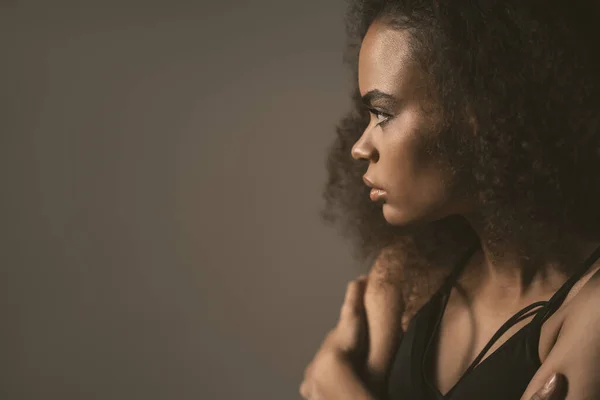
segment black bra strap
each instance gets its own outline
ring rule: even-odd
[[[550,311],[553,311],[560,306],[568,293],[573,286],[589,269],[600,257],[600,246],[598,246],[594,252],[588,257],[582,265],[552,297],[549,301],[540,301],[530,304],[519,311],[510,318],[499,328],[470,365],[464,375],[467,375],[471,370],[477,366],[489,351],[494,344],[514,325],[525,318],[530,317],[534,311],[544,307],[545,311],[538,312],[533,321],[539,318],[545,318]],[[454,271],[451,275],[455,280],[462,267],[459,263],[458,273]]]
[[[550,299],[547,306],[544,311],[538,313],[532,322],[541,324],[548,318],[561,306],[571,289],[600,257],[600,247],[599,245],[575,272],[555,293]]]
[[[520,321],[528,316],[530,316],[534,309],[538,309],[547,305],[547,301],[538,301],[527,306],[522,309],[515,314],[504,323],[495,333],[478,355],[473,361],[465,373],[465,374],[469,372],[478,365],[494,344],[498,340],[502,337],[507,330]]]
[[[515,320],[515,324],[520,322],[533,316],[540,313],[540,311],[539,309],[535,309],[530,311],[529,312],[524,314],[516,321]],[[546,304],[547,306],[547,302],[545,302]]]
[[[512,326],[525,318],[530,317],[535,310],[543,307],[548,303],[545,301],[541,301],[530,304],[519,311],[510,318],[499,328],[473,361],[472,362],[456,383],[446,395],[447,396],[451,394],[456,387],[460,384],[463,379],[467,377],[472,370],[479,364],[497,340]],[[426,349],[426,355],[431,342],[431,337]],[[437,331],[441,316],[437,322],[435,330]],[[428,382],[430,386],[435,389],[435,387]],[[425,370],[424,365],[422,370]],[[425,357],[424,358],[424,364],[425,362]]]
[[[574,285],[589,269],[600,257],[600,246],[593,252],[582,265],[552,297],[549,301],[540,301],[530,304],[519,311],[510,318],[496,331],[492,337],[473,361],[457,383],[452,388],[449,393],[451,393],[461,380],[465,377],[480,363],[491,348],[506,332],[509,329],[517,323],[535,314],[534,318],[529,324],[535,324],[540,319],[544,320],[561,305],[564,299]],[[442,306],[441,310],[433,330],[433,334],[437,331],[448,300],[450,290],[458,277],[473,254],[479,247],[479,242],[467,252],[447,278],[442,288],[438,293],[444,293],[445,297]],[[432,334],[426,347],[423,362],[425,365],[426,356],[434,335]],[[426,369],[423,364],[423,371]]]

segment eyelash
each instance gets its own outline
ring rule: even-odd
[[[391,120],[392,116],[392,115],[373,109],[369,109],[369,112],[375,116],[375,118],[382,117],[386,118],[378,123],[374,126],[379,126],[383,127],[384,126]]]

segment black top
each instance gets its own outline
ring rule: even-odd
[[[541,364],[538,351],[540,333],[542,325],[560,306],[573,286],[600,257],[600,246],[595,250],[581,266],[558,290],[549,301],[542,301],[531,304],[514,315],[502,325],[452,389],[447,394],[442,395],[426,373],[432,369],[427,367],[428,353],[433,342],[437,337],[437,331],[453,285],[465,265],[479,246],[474,246],[453,271],[442,286],[418,312],[411,321],[398,349],[390,377],[389,392],[391,400],[419,400],[472,399],[501,400],[520,399]],[[481,360],[497,340],[514,324],[532,315],[536,316],[486,358]]]

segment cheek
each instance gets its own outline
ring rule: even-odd
[[[385,170],[388,193],[388,199],[383,208],[384,216],[389,223],[396,224],[403,224],[432,217],[441,209],[448,200],[449,177],[444,173],[444,169],[440,164],[439,159],[430,149],[435,136],[415,132],[403,135],[398,135],[390,139],[381,155],[382,169]]]
[[[381,153],[381,162],[385,165],[386,179],[392,187],[412,187],[429,176],[427,180],[431,180],[431,174],[435,175],[435,167],[436,162],[435,158],[429,150],[431,139],[419,131],[414,130],[406,132],[401,132],[388,138],[388,143],[385,144]]]
[[[435,136],[430,132],[430,128],[426,118],[422,114],[416,105],[406,109],[382,132],[382,139],[386,141],[383,149],[389,156],[390,160],[394,160],[398,164],[405,164],[405,167],[414,167],[413,169],[421,166],[427,164],[431,157],[427,150]]]

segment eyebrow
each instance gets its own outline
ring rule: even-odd
[[[374,107],[374,102],[383,100],[394,105],[398,104],[398,99],[392,95],[381,91],[377,89],[375,89],[368,92],[362,96],[362,103],[368,107]]]

